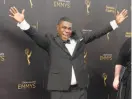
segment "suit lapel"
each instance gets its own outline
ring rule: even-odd
[[[74,50],[72,56],[71,55],[63,42],[60,38],[59,36],[55,37],[55,41],[58,46],[65,52],[69,55],[69,56],[74,57],[77,51],[80,46],[81,45],[80,40],[78,36],[74,30],[72,33],[72,34],[71,38],[75,40],[76,41],[76,45]]]
[[[55,41],[58,46],[65,52],[69,55],[71,56],[68,50],[65,46],[65,45],[61,39],[59,38],[61,37],[55,37]]]

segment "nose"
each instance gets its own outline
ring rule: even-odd
[[[66,29],[65,32],[68,33],[71,31],[68,29]]]
[[[66,34],[68,31],[68,29],[65,29]]]

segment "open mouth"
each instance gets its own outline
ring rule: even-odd
[[[68,37],[70,36],[67,34],[63,34],[63,36]]]

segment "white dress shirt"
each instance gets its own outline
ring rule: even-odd
[[[76,46],[76,41],[74,39],[70,39],[70,43],[66,43],[65,45],[72,57],[72,55]],[[21,30],[27,30],[31,27],[30,26],[26,21],[25,19],[23,22],[17,24],[18,28],[19,26]],[[73,85],[77,84],[75,73],[73,66],[72,65],[72,70],[71,81],[71,85]],[[114,31],[117,27],[118,29],[118,26],[115,20],[114,20],[110,22],[111,27],[112,25],[112,27]]]
[[[70,43],[66,43],[65,45],[72,57],[75,47],[76,47],[76,41],[73,39],[69,39],[70,41]],[[73,85],[77,84],[76,77],[75,76],[75,72],[73,68],[73,65],[72,68],[72,74],[71,81],[71,85]]]

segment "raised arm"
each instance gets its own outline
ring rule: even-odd
[[[85,33],[83,36],[85,43],[88,43],[98,38],[99,38],[104,35],[108,33],[108,32],[112,32],[111,31],[116,29],[117,27],[118,29],[118,25],[122,23],[128,16],[127,15],[127,10],[125,9],[120,12],[122,13],[117,12],[116,16],[116,20],[111,21],[107,26],[106,24],[106,27],[96,32],[92,33],[93,32],[89,33]]]
[[[38,32],[35,28],[31,27],[26,21],[24,17],[24,14],[25,10],[23,9],[21,13],[20,13],[16,7],[11,7],[10,10],[10,15],[9,16],[15,20],[17,22],[18,22],[17,26],[21,28],[20,29],[24,31],[27,35],[31,37],[31,39],[35,41],[37,44],[38,45],[43,48],[43,49],[48,50],[48,49],[50,42],[48,36],[49,35],[43,35],[39,33]]]

